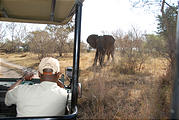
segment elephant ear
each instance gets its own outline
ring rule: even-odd
[[[96,48],[97,45],[96,42],[99,36],[94,34],[93,34],[89,36],[88,35],[87,42],[92,48]]]

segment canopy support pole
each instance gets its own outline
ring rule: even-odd
[[[176,38],[176,76],[173,87],[173,95],[172,102],[171,115],[171,119],[179,119],[179,16],[178,14],[177,19]],[[179,1],[178,3],[178,11],[179,9]]]
[[[56,0],[52,0],[51,9],[50,20],[53,21],[54,21],[54,14],[55,10]]]
[[[77,104],[78,92],[78,85],[79,69],[79,62],[80,58],[79,60],[80,52],[80,41],[81,37],[80,39],[81,33],[81,23],[82,7],[82,2],[78,1],[76,4],[76,8],[75,21],[75,27],[74,40],[74,44],[73,59],[73,71],[72,80],[73,78],[72,83],[72,105],[71,103],[72,110],[74,109]]]

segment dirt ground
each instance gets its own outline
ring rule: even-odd
[[[160,94],[160,90],[159,85],[160,81],[159,77],[166,73],[167,62],[161,58],[152,58],[148,59],[145,63],[142,71],[138,73],[133,75],[121,74],[118,70],[114,70],[114,66],[110,63],[105,66],[105,67],[101,69],[98,67],[92,67],[94,57],[94,53],[82,53],[80,59],[80,75],[79,80],[82,84],[83,89],[83,93],[82,98],[78,99],[79,107],[79,119],[99,119],[104,117],[104,119],[113,119],[111,118],[118,119],[147,119],[166,118],[164,113],[161,112],[162,106],[158,99]],[[21,53],[23,54],[4,55],[0,56],[1,58],[6,59],[13,63],[18,64],[22,66],[31,66],[29,67],[37,68],[39,61],[35,55],[28,53]],[[72,54],[65,54],[61,57],[57,57],[61,64],[60,68],[63,74],[66,66],[72,66]],[[2,69],[0,72],[2,76]],[[8,72],[7,75],[11,75]],[[116,54],[116,58],[118,57]]]
[[[0,77],[3,78],[17,78],[21,77],[23,73],[26,68],[26,67],[20,65],[10,62],[9,63],[6,59],[0,58]],[[38,77],[37,72],[36,70],[33,70],[35,74],[34,77],[35,78],[37,78]]]
[[[0,77],[2,78],[6,78],[10,77],[15,78],[19,78],[21,75],[16,72],[15,70],[5,67],[1,66],[1,63],[0,66]]]

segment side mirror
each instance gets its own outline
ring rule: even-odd
[[[71,67],[66,67],[65,70],[65,74],[70,80],[71,83],[72,77],[73,68]],[[78,86],[78,98],[81,98],[82,96],[82,84],[80,83],[79,82],[77,88]]]
[[[72,75],[73,69],[72,67],[66,67],[65,72],[66,76],[71,80],[72,79]]]

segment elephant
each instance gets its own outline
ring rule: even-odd
[[[93,35],[89,35],[87,39],[87,43],[93,48],[96,49],[96,52],[94,60],[93,66],[96,66],[98,58],[99,60],[100,67],[101,66],[103,66],[105,55],[109,56],[108,57],[108,61],[110,58],[110,54],[112,58],[112,61],[114,61],[114,54],[115,46],[114,48],[115,39],[112,37],[114,36],[108,35],[99,36],[95,34],[91,34]]]

